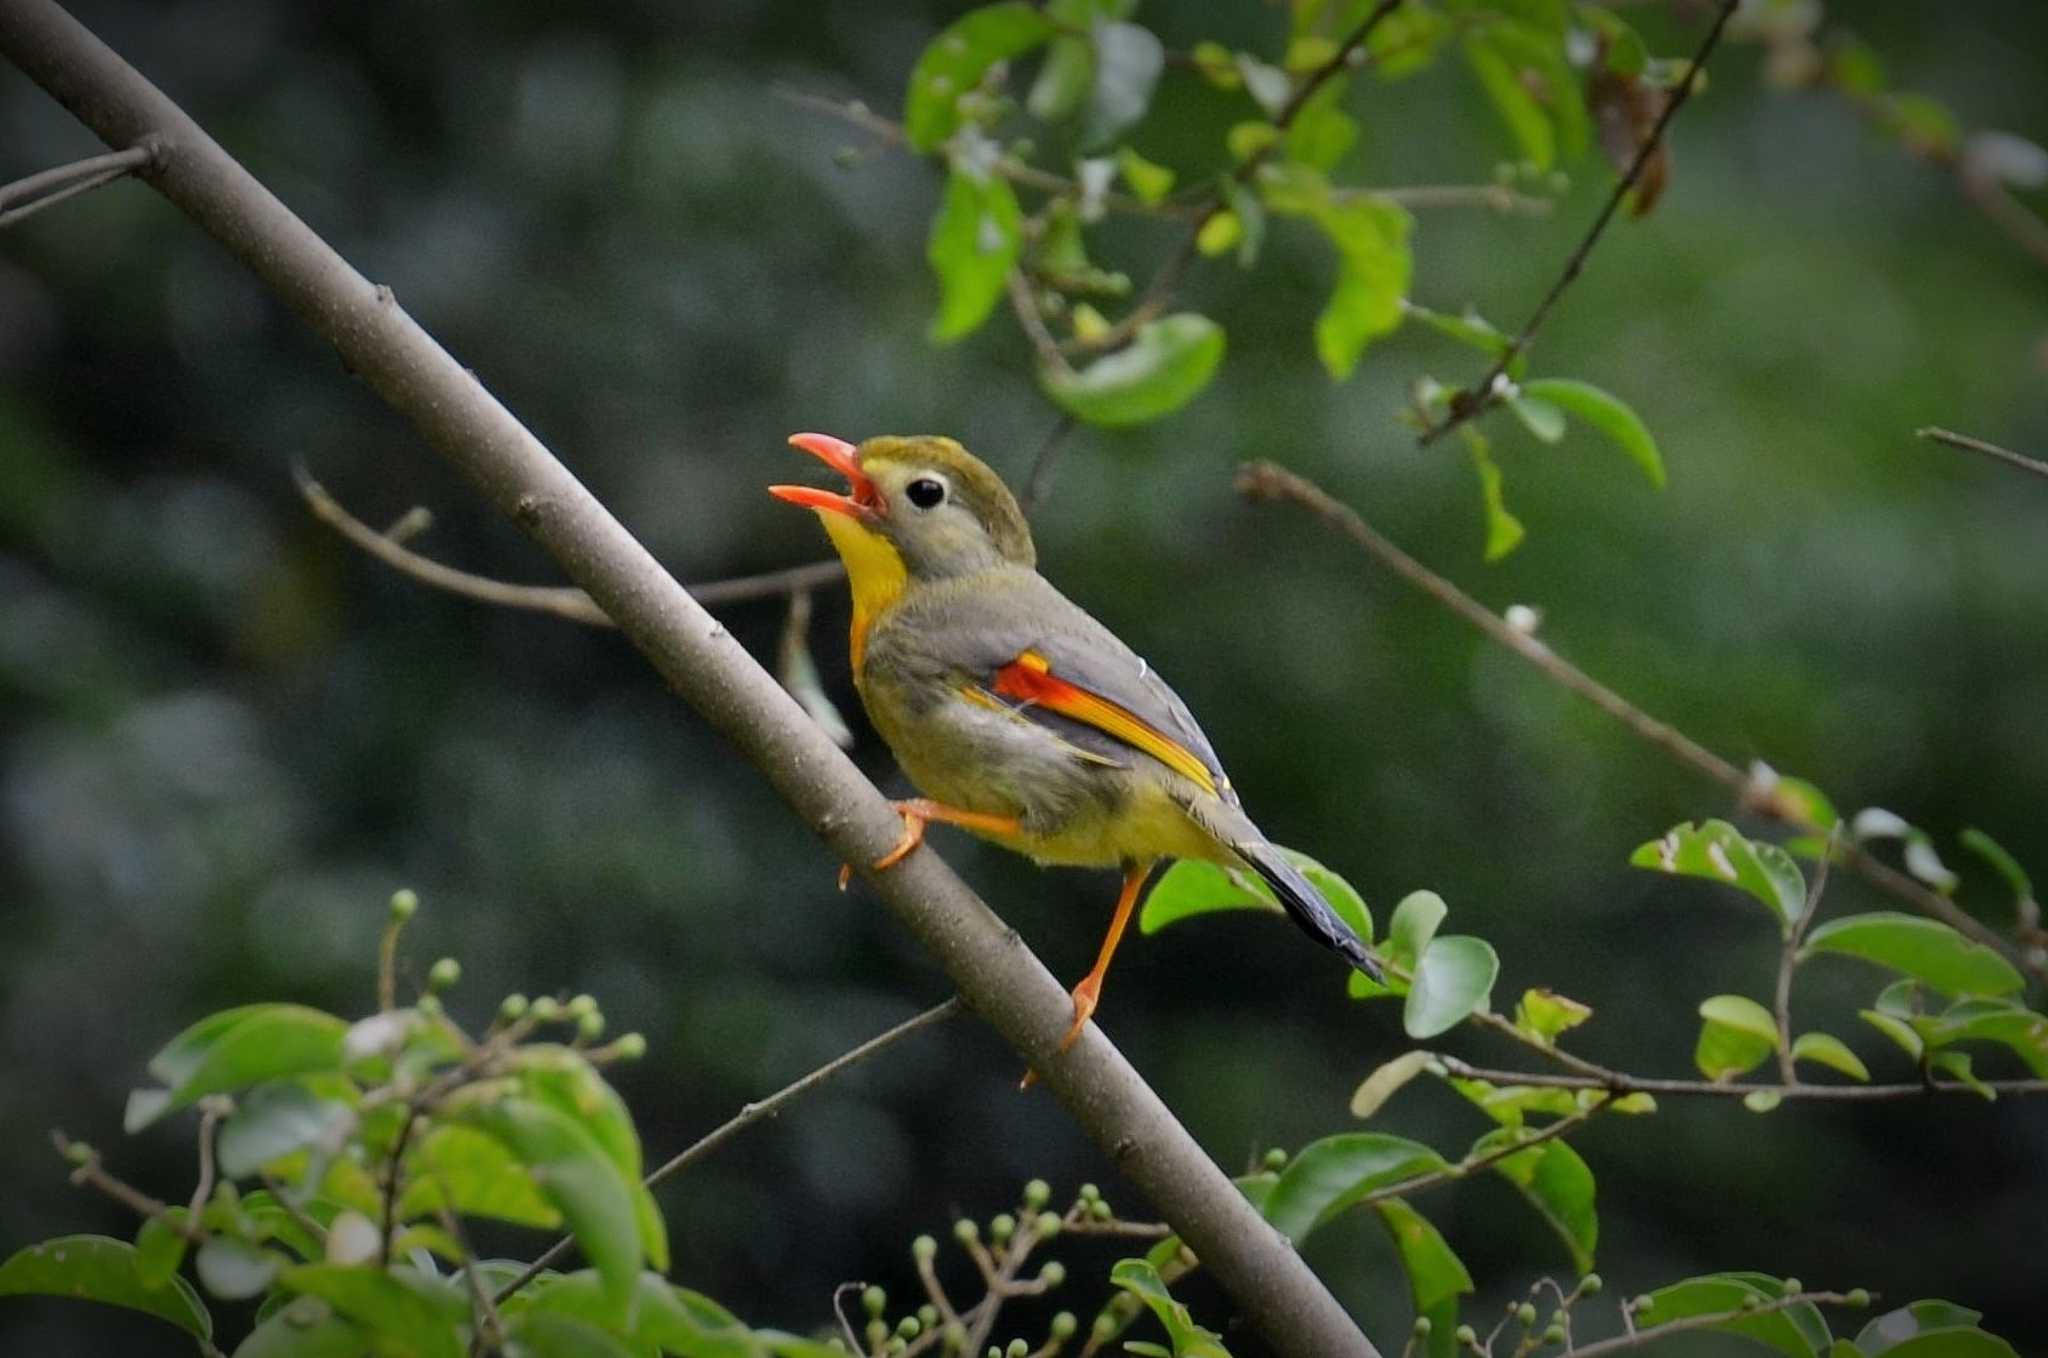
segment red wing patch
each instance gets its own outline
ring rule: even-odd
[[[1014,701],[1036,705],[1099,730],[1147,754],[1216,795],[1215,777],[1200,757],[1119,704],[1052,674],[1046,658],[1029,650],[994,672],[993,691]]]

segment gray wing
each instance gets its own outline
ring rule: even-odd
[[[1094,759],[1127,767],[1156,756],[1102,726],[1058,712],[1015,691],[1015,684],[1004,684],[1002,672],[1028,654],[1041,658],[1048,676],[1096,696],[1188,751],[1208,772],[1220,797],[1234,806],[1238,801],[1211,743],[1174,690],[1120,639],[1034,573],[1019,573],[992,607],[985,592],[955,597],[944,591],[929,591],[918,627],[924,636],[946,636],[947,662],[1000,701]]]

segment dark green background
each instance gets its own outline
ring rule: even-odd
[[[1617,224],[1542,336],[1535,371],[1588,378],[1631,400],[1661,439],[1672,483],[1659,495],[1596,436],[1546,448],[1492,420],[1525,546],[1488,568],[1471,466],[1452,446],[1419,452],[1391,417],[1415,374],[1469,381],[1477,356],[1413,331],[1374,346],[1352,383],[1330,384],[1308,338],[1333,269],[1321,242],[1283,225],[1255,273],[1202,264],[1186,295],[1229,327],[1231,352],[1216,386],[1187,412],[1138,433],[1077,435],[1035,520],[1047,574],[1149,656],[1198,712],[1264,828],[1349,874],[1379,913],[1426,885],[1504,956],[1498,1000],[1547,984],[1594,1005],[1585,1052],[1644,1073],[1687,1074],[1699,999],[1726,990],[1767,997],[1776,948],[1767,919],[1733,894],[1630,872],[1628,850],[1681,819],[1729,813],[1730,802],[1291,511],[1243,505],[1228,484],[1237,461],[1270,456],[1316,477],[1489,604],[1541,606],[1550,643],[1716,750],[1815,778],[1844,806],[1886,805],[1939,835],[1980,824],[2048,878],[2048,485],[1912,438],[1928,422],[2048,449],[2048,272],[1834,98],[1767,89],[1754,47],[1730,46],[1677,124],[1673,184],[1655,216]],[[0,1248],[72,1229],[133,1230],[117,1208],[66,1185],[46,1128],[98,1142],[119,1171],[172,1199],[190,1190],[189,1125],[121,1137],[120,1102],[159,1042],[208,1009],[270,997],[364,1010],[385,897],[412,884],[426,903],[406,949],[415,978],[444,951],[466,963],[455,1010],[480,1021],[506,990],[592,992],[652,1053],[619,1077],[657,1158],[846,1046],[948,993],[943,976],[868,897],[831,891],[832,860],[617,637],[433,594],[348,550],[300,508],[286,471],[299,458],[369,521],[431,505],[435,555],[509,579],[557,577],[209,238],[131,183],[0,234],[0,695]],[[924,344],[935,292],[921,257],[934,171],[888,152],[843,169],[831,153],[860,136],[770,94],[777,82],[897,109],[910,62],[953,5],[370,3],[82,4],[79,12],[485,380],[686,581],[767,569],[820,555],[818,527],[761,491],[805,473],[787,432],[949,431],[1015,476],[1052,422],[1007,319],[954,349]],[[1835,1110],[1670,1102],[1654,1121],[1605,1119],[1578,1139],[1599,1177],[1604,1274],[1630,1293],[1691,1272],[1738,1267],[1971,1304],[2024,1349],[2043,1350],[2048,1121],[2038,1104],[1954,1102]],[[914,1040],[665,1188],[679,1278],[765,1324],[818,1325],[840,1279],[909,1285],[908,1238],[1009,1204],[1024,1177],[1099,1181],[1131,1216],[1145,1211],[1046,1096],[1016,1093],[1017,1060],[970,1018]],[[1340,966],[1271,919],[1222,915],[1127,946],[1102,1013],[1105,1028],[1225,1165],[1347,1127],[1351,1087],[1403,1044],[1394,1010],[1347,1003]],[[1928,5],[1842,6],[1906,85],[1946,99],[1966,124],[2048,136],[2048,24],[2033,4]],[[1442,209],[1419,214],[1415,299],[1519,323],[1596,209],[1608,175],[1589,161],[1548,221]],[[1354,95],[1365,133],[1346,176],[1371,185],[1484,182],[1509,146],[1456,60],[1417,80]],[[942,849],[1062,976],[1086,969],[1114,890],[1108,877],[1048,872],[943,833]],[[1487,1181],[1418,1199],[1483,1282],[1483,1312],[1565,1260],[1506,1186]],[[1310,1257],[1383,1342],[1398,1339],[1407,1301],[1376,1228],[1331,1229]],[[99,149],[59,107],[0,72],[0,178]],[[1242,106],[1171,73],[1136,145],[1182,167],[1205,163]],[[0,1341],[22,1353],[178,1342],[107,1314],[7,1301]],[[1827,960],[1802,975],[1797,1020],[1845,1035],[1885,1079],[1905,1064],[1853,1016],[1879,974]],[[1274,44],[1276,8],[1143,7],[1170,44]],[[1485,1124],[1447,1091],[1413,1089],[1382,1123],[1456,1151]],[[1142,277],[1173,237],[1143,224],[1109,231],[1102,252]],[[817,652],[829,688],[850,705],[837,594],[821,598]],[[1064,1303],[1088,1313],[1112,1252],[1075,1248]],[[724,612],[757,655],[773,653],[777,606]],[[1698,25],[1639,6],[1656,51],[1686,51]],[[2006,898],[1974,864],[1962,900],[2003,926]],[[888,785],[892,764],[866,730],[856,757]],[[1482,1062],[1515,1054],[1461,1034],[1445,1044]],[[1842,880],[1833,908],[1887,904]]]

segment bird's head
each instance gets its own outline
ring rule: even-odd
[[[1023,514],[1001,478],[954,440],[938,436],[877,436],[856,445],[826,435],[809,433],[793,435],[789,443],[821,459],[850,483],[846,494],[792,484],[770,486],[772,495],[817,511],[859,590],[863,576],[892,571],[911,580],[932,580],[970,574],[1001,565],[1033,567],[1036,553]]]

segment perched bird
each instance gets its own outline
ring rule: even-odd
[[[871,438],[859,445],[808,432],[789,439],[848,480],[848,494],[789,484],[769,487],[784,501],[814,509],[848,570],[852,600],[851,656],[854,681],[869,717],[922,797],[897,803],[905,834],[874,866],[889,868],[919,845],[927,821],[955,824],[1045,864],[1122,868],[1122,890],[1094,967],[1073,990],[1074,1019],[1061,1048],[1075,1041],[1099,1003],[1103,979],[1148,875],[1161,859],[1189,858],[1248,868],[1263,878],[1300,928],[1376,980],[1381,974],[1364,944],[1248,817],[1208,741],[1174,691],[1117,637],[1037,574],[1032,536],[1016,500],[994,472],[952,439],[934,436]]]

